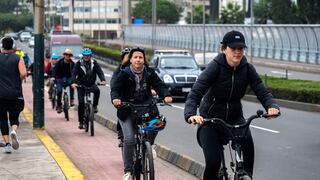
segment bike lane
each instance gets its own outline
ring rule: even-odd
[[[123,174],[123,164],[120,150],[118,147],[118,141],[115,133],[99,124],[100,123],[95,123],[95,136],[91,138],[90,134],[78,129],[78,120],[77,112],[75,109],[71,108],[69,112],[70,117],[70,121],[66,121],[63,113],[57,115],[56,111],[51,108],[51,104],[45,91],[45,98],[44,96],[45,105],[44,109],[45,113],[45,129],[54,141],[62,150],[77,168],[79,169],[86,179],[93,180],[109,180],[121,179]],[[156,179],[163,180],[175,179],[176,180],[188,180],[199,179],[194,176],[163,160],[156,158],[155,161],[155,165]],[[26,83],[23,83],[23,89],[25,100],[25,105],[32,113],[33,109],[33,99],[31,78],[29,78]],[[66,159],[60,159],[52,154],[53,158],[58,162],[59,160],[61,164],[68,163]],[[68,166],[59,165],[62,171],[68,171]]]

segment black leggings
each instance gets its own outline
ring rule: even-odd
[[[203,150],[206,165],[204,173],[203,180],[217,180],[219,171],[221,164],[221,157],[222,149],[223,139],[223,135],[221,129],[212,125],[207,125],[200,128],[200,131],[198,133],[198,138]],[[251,176],[253,171],[254,157],[254,147],[253,140],[249,129],[248,131],[245,142],[241,143],[242,149],[243,147],[244,168]]]
[[[84,101],[85,95],[85,90],[82,88],[77,88],[78,98],[78,117],[79,122],[83,122],[84,117],[84,113],[85,99]],[[100,90],[97,85],[93,86],[93,95],[94,93],[93,100],[93,106],[97,106],[99,101],[100,95]]]
[[[12,100],[0,99],[0,127],[2,135],[9,135],[8,116],[9,115],[10,126],[15,125],[19,126],[19,115],[22,110],[23,110],[24,106],[24,100],[16,99],[18,100]]]

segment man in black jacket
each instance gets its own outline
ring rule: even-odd
[[[62,93],[63,87],[70,86],[71,82],[72,70],[74,66],[74,63],[71,58],[73,55],[71,49],[66,49],[64,53],[63,54],[63,58],[59,59],[57,63],[55,65],[52,72],[52,76],[51,80],[54,80],[57,85],[57,112],[60,113],[63,111],[62,108]],[[70,97],[70,107],[74,106],[74,89],[70,88],[69,87]]]
[[[96,80],[96,78],[97,74],[101,82],[99,83],[102,85],[106,85],[106,81],[104,75],[104,74],[99,64],[95,60],[90,57],[92,57],[92,53],[91,49],[87,48],[83,48],[82,53],[83,57],[77,62],[73,70],[72,77],[72,87],[76,89],[79,85],[83,85],[87,87],[92,87],[93,89],[94,97],[93,101],[94,111],[96,114],[98,111],[97,107],[98,105],[100,95],[100,91],[97,85],[95,84]],[[79,129],[83,129],[84,107],[84,99],[85,91],[82,87],[77,89],[78,99],[78,103],[79,103],[78,107]]]
[[[241,100],[245,93],[247,86],[249,85],[269,115],[276,115],[280,112],[277,103],[272,99],[272,95],[267,90],[261,80],[254,67],[248,63],[244,53],[246,46],[243,34],[237,31],[230,31],[224,36],[221,49],[223,53],[220,54],[212,61],[208,64],[206,69],[202,72],[188,96],[185,106],[184,117],[188,123],[203,125],[204,118],[218,118],[223,119],[230,124],[236,124],[244,121]],[[221,163],[220,156],[222,150],[222,146],[219,137],[222,136],[214,126],[204,126],[198,133],[199,144],[201,144],[205,158],[206,165],[203,180],[216,180]],[[242,143],[244,159],[244,168],[252,177],[254,157],[254,147],[252,137],[250,131],[248,131],[246,142]],[[200,115],[197,115],[197,108],[200,104],[199,111]]]

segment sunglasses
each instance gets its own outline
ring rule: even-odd
[[[64,55],[72,57],[74,55],[70,54],[65,53]]]

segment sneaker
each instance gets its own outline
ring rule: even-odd
[[[94,109],[94,113],[98,113],[98,109],[97,106],[94,106],[93,109]]]
[[[78,128],[80,129],[84,129],[84,127],[83,122],[80,122]]]
[[[0,147],[5,147],[5,144],[1,142],[0,143]]]
[[[74,99],[71,99],[70,102],[70,107],[72,107],[76,104],[74,104]]]
[[[57,108],[57,113],[59,113],[59,114],[63,111],[61,106],[57,106],[56,110]]]
[[[4,151],[6,153],[11,153],[12,152],[12,148],[11,144],[7,144],[6,146],[5,144]]]
[[[123,180],[131,180],[132,178],[132,176],[130,172],[126,172],[123,177]]]
[[[151,149],[152,149],[153,160],[154,159],[158,158],[157,157],[157,153],[155,149],[155,148],[154,144]]]
[[[16,150],[19,148],[19,144],[16,132],[15,131],[11,131],[10,135],[12,143],[12,148]]]

